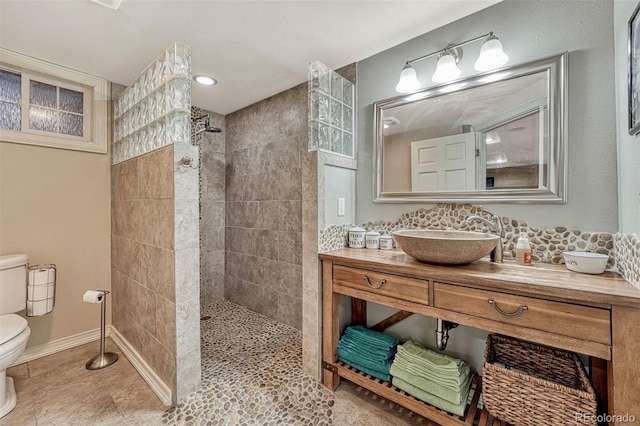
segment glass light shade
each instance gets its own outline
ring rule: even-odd
[[[414,91],[420,88],[421,84],[417,78],[415,70],[407,63],[402,70],[400,76],[399,82],[396,86],[395,90],[400,93],[406,93]]]
[[[479,58],[475,63],[474,68],[478,71],[488,71],[499,67],[507,63],[509,58],[507,54],[503,51],[501,41],[493,35],[488,37],[481,47]]]
[[[453,80],[457,78],[461,75],[461,70],[457,67],[455,57],[449,53],[445,53],[438,59],[435,72],[432,77],[432,81],[438,83],[442,83],[447,82]]]

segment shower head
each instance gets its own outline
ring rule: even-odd
[[[204,115],[195,119],[194,121],[201,120],[199,119],[205,118],[204,128],[198,130],[190,136],[192,137],[192,138],[204,132],[211,133],[219,133],[223,131],[220,128],[213,126],[210,125],[210,119],[209,115]]]

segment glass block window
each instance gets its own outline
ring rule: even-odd
[[[106,80],[33,58],[0,48],[2,62],[0,62],[0,137],[3,141],[103,153],[107,153],[107,130],[108,84]]]
[[[181,43],[174,43],[148,66],[130,86],[126,88],[114,103],[114,140],[111,163],[116,164],[175,142],[186,143],[191,140],[191,50],[189,46]]]
[[[309,135],[309,151],[320,149],[354,158],[354,152],[354,92],[355,88],[353,84],[320,62],[314,62],[309,65],[308,97],[309,111],[308,123]]]

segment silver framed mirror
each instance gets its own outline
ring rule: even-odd
[[[567,184],[567,125],[567,53],[493,71],[384,100],[374,103],[374,203],[468,202],[549,203],[566,204]]]

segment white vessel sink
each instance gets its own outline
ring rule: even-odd
[[[499,241],[499,235],[467,231],[445,230],[400,230],[392,233],[399,247],[408,255],[420,261],[437,264],[465,264],[479,259],[487,255],[495,248]]]

